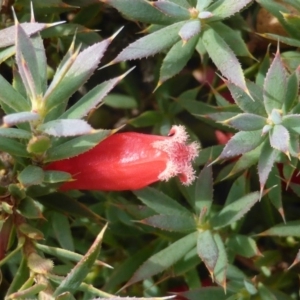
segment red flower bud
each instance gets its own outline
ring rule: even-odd
[[[188,136],[183,126],[173,126],[168,136],[164,136],[150,135],[130,132],[115,134],[109,137],[90,150],[78,156],[72,158],[54,162],[47,166],[47,170],[58,170],[67,172],[72,174],[74,181],[64,183],[61,189],[64,190],[76,189],[89,190],[134,190],[142,188],[150,184],[160,180],[166,181],[175,176],[178,176],[183,184],[188,185],[196,178],[191,163],[191,161],[198,155],[199,145],[194,142],[188,145],[186,144]]]

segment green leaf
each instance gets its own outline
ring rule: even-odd
[[[182,215],[165,215],[161,214],[159,215],[154,215],[140,221],[138,222],[140,223],[164,230],[178,232],[188,232],[194,230],[196,230],[197,226],[195,219],[191,214],[189,215],[186,214]]]
[[[141,127],[152,126],[158,123],[162,122],[163,118],[163,114],[161,112],[148,110],[139,115],[138,117],[131,119],[128,122],[129,124],[135,127]]]
[[[210,57],[214,63],[223,75],[231,82],[240,88],[247,93],[249,93],[246,84],[242,68],[234,53],[233,52],[226,43],[221,36],[218,35],[217,32],[207,25],[202,32],[202,40],[205,47]],[[234,68],[235,72],[231,72]]]
[[[38,68],[38,73],[40,77],[41,89],[43,94],[45,93],[47,86],[47,60],[43,41],[39,33],[36,33],[31,39],[34,49],[37,60]]]
[[[60,120],[55,120],[42,124],[37,127],[37,129],[49,135],[57,137],[61,137],[74,136],[89,134],[93,133],[93,129],[86,121],[77,119],[58,119]]]
[[[282,36],[280,35],[268,33],[263,33],[265,34],[257,34],[260,36],[264,38],[270,39],[275,41],[278,42],[278,41],[290,46],[295,47],[300,47],[300,42],[298,37],[298,39],[287,37]]]
[[[141,249],[137,249],[137,251],[133,253],[124,260],[122,261],[121,265],[117,266],[114,270],[112,274],[108,278],[104,286],[103,285],[103,290],[108,291],[113,291],[117,290],[117,287],[124,282],[128,281],[141,264],[150,257],[153,252],[153,248],[157,247],[157,241],[156,244],[151,243],[151,248],[148,243],[146,246]]]
[[[51,141],[49,137],[44,135],[39,135],[41,136],[33,136],[29,141],[27,145],[27,150],[29,153],[38,154],[44,154],[51,146]]]
[[[72,179],[72,176],[68,173],[60,171],[44,171],[44,178],[43,182],[50,183],[56,183],[68,181]]]
[[[97,224],[103,224],[103,218],[91,210],[85,205],[74,199],[70,197],[65,194],[55,192],[51,194],[47,193],[46,195],[37,198],[37,200],[46,206],[57,211],[61,212],[65,214],[69,214],[78,217],[83,217],[93,221]],[[27,193],[30,194],[30,191]]]
[[[118,107],[127,108],[133,108],[136,106],[136,102],[134,102],[134,107],[132,101],[129,97],[121,95],[126,98],[112,100],[113,95],[106,96],[110,90],[114,88],[132,69],[131,69],[122,75],[112,79],[104,82],[98,85],[92,89],[87,93],[78,101],[67,110],[60,116],[60,119],[79,119],[84,117],[88,115],[91,110],[96,108],[102,101],[105,96],[105,104],[115,107],[118,105]],[[129,103],[128,98],[131,100]]]
[[[259,158],[258,167],[258,172],[260,184],[260,189],[262,193],[263,190],[269,175],[279,153],[276,149],[274,149],[270,146],[268,142],[265,142],[263,147],[261,151],[261,154]]]
[[[226,226],[238,220],[243,217],[260,198],[260,196],[259,192],[252,192],[233,202],[227,205],[217,214],[211,219],[211,224],[215,230]]]
[[[232,96],[235,102],[244,112],[249,113],[250,113],[262,116],[267,116],[266,111],[264,107],[263,101],[263,92],[262,88],[257,85],[256,84],[249,81],[246,82],[248,90],[249,90],[251,95],[254,100],[254,102],[247,93],[239,87],[234,84],[230,83],[229,81],[225,81],[226,84],[231,93]]]
[[[152,2],[151,5],[156,8],[164,14],[168,16],[170,16],[176,18],[177,21],[188,20],[191,16],[189,10],[175,3],[174,3],[167,1],[158,1],[156,2]]]
[[[91,134],[77,137],[63,143],[57,146],[51,148],[47,151],[47,155],[44,162],[49,162],[59,160],[76,156],[82,153],[87,151],[95,146],[113,132],[110,130],[97,130],[96,132]]]
[[[256,0],[260,5],[267,9],[272,15],[276,17],[285,30],[294,38],[299,40],[300,35],[299,34],[299,30],[295,28],[289,24],[284,20],[283,13],[289,13],[289,9],[285,6],[284,7],[284,3],[280,3],[275,1],[263,0]],[[276,39],[276,42],[278,42],[278,39]],[[292,2],[295,3],[296,1]],[[279,41],[281,41],[280,38]]]
[[[209,11],[214,15],[212,19],[213,20],[218,20],[230,17],[231,16],[240,11],[253,1],[251,0],[239,0],[238,2],[235,0],[219,0],[215,2],[209,7]]]
[[[175,3],[180,6],[188,9],[191,8],[191,4],[187,1],[189,0],[172,0],[173,3]]]
[[[127,287],[133,284],[142,280],[147,279],[161,272],[166,270],[174,264],[196,245],[196,231],[182,238],[171,244],[171,245],[155,254],[145,261],[142,266],[138,269],[124,287]]]
[[[233,127],[238,130],[243,131],[253,131],[261,129],[267,124],[267,119],[261,116],[254,114],[246,113],[242,113],[244,114],[238,114],[234,117],[230,119],[223,121],[223,123],[227,125],[227,124]]]
[[[263,87],[264,82],[265,78],[266,75],[270,66],[270,61],[269,48],[268,46],[266,53],[264,57],[260,62],[258,71],[256,75],[255,82],[259,87]]]
[[[30,239],[39,240],[44,239],[44,236],[42,232],[36,228],[26,223],[22,223],[18,228],[20,231],[22,233]]]
[[[31,110],[31,107],[25,98],[19,93],[6,81],[2,75],[0,75],[0,91],[1,89],[0,98],[0,103],[3,109],[6,113],[18,112],[29,111]],[[10,110],[6,109],[7,106]]]
[[[19,182],[25,187],[27,187],[33,185],[38,185],[42,183],[44,178],[44,173],[42,169],[40,167],[29,165],[19,173],[18,178]]]
[[[78,262],[83,259],[83,255],[75,253],[65,249],[47,246],[48,245],[44,245],[37,243],[35,243],[36,248],[49,255],[57,257],[61,259],[65,259],[70,260],[76,262]],[[95,265],[100,266],[110,266],[98,260],[96,260],[95,263]]]
[[[282,223],[270,228],[268,230],[261,232],[263,233],[257,234],[260,236],[270,236],[287,237],[291,236],[296,237],[300,237],[300,221],[296,220],[297,221],[291,221],[284,223]]]
[[[127,0],[125,3],[124,0],[100,0],[112,6],[118,10],[126,17],[132,20],[136,21],[140,21],[144,23],[157,24],[163,24],[165,25],[174,22],[174,19],[164,14],[158,10],[153,7],[149,1],[143,0]]]
[[[187,63],[192,56],[197,42],[199,38],[198,36],[194,36],[185,43],[184,44],[181,40],[174,44],[168,52],[163,61],[160,71],[160,76],[158,85],[159,85],[168,79],[172,77],[181,71]]]
[[[271,114],[273,109],[282,109],[285,100],[287,88],[287,75],[280,56],[279,50],[277,50],[275,57],[269,69],[264,82],[264,89],[263,96],[265,108],[268,114]]]
[[[251,257],[260,255],[260,252],[258,248],[254,239],[250,237],[243,235],[238,234],[230,237],[229,238],[227,242],[227,247],[236,254],[240,255],[247,258],[251,258]]]
[[[62,114],[65,109],[68,100],[71,95],[89,79],[97,67],[104,53],[111,42],[114,36],[113,37],[106,39],[87,48],[77,55],[76,51],[68,60],[68,57],[65,58],[67,66],[61,65],[54,76],[53,80],[46,92],[44,96],[44,100],[46,104],[46,112],[48,113],[55,108],[57,111],[54,115],[50,116],[54,119]]]
[[[107,225],[106,225],[97,236],[94,242],[88,251],[84,256],[65,278],[56,289],[53,296],[57,296],[64,292],[70,291],[73,292],[77,290],[79,286],[88,274],[90,270],[94,264],[99,254],[103,238]]]
[[[3,137],[11,138],[24,139],[30,139],[31,137],[31,133],[25,130],[16,128],[0,128],[0,136]]]
[[[24,283],[25,283],[29,276],[29,270],[27,265],[27,261],[23,256],[22,259],[20,263],[19,264],[18,268],[6,294],[6,297],[19,290]]]
[[[113,95],[112,93],[107,96],[106,96],[104,100],[104,104],[110,107],[118,109],[133,109],[138,107],[137,102],[133,97],[114,93]]]
[[[134,194],[146,205],[152,209],[159,214],[161,214],[173,216],[180,216],[184,214],[190,215],[190,213],[186,208],[182,206],[177,202],[165,194],[159,191],[154,188],[148,187],[145,188],[141,190],[134,191]]]
[[[283,125],[279,124],[280,125],[274,125],[270,132],[270,143],[271,147],[280,151],[288,155],[289,155],[289,145],[290,135],[288,131]]]
[[[205,300],[224,300],[229,299],[229,295],[233,294],[230,292],[226,292],[226,295],[223,289],[219,287],[213,287],[209,286],[211,287],[206,287],[185,292],[181,293],[181,295],[190,300],[200,300],[198,299]]]
[[[23,83],[30,98],[33,104],[36,105],[35,101],[37,101],[39,96],[41,96],[43,92],[36,53],[32,42],[18,22],[16,25],[16,60],[18,67],[19,72],[22,78]],[[33,108],[36,109],[36,107]]]
[[[268,177],[268,179],[266,183],[266,189],[270,189],[268,193],[268,197],[283,219],[283,221],[285,221],[285,217],[282,200],[282,187],[280,175],[277,167],[274,168],[273,167]]]
[[[188,271],[193,270],[197,269],[196,268],[201,262],[197,253],[197,248],[195,247],[185,254],[183,258],[176,263],[173,267],[174,276],[178,276],[185,275]]]
[[[210,273],[211,274],[212,274],[217,262],[219,253],[218,252],[218,248],[214,239],[213,233],[209,230],[204,230],[206,231],[200,231],[197,238],[197,252],[199,256],[202,260]]]
[[[1,137],[0,140],[0,151],[7,152],[13,156],[28,157],[30,157],[29,153],[26,150],[26,146],[23,144],[19,142],[9,138],[5,137]]]
[[[241,32],[237,30],[235,30],[221,22],[212,22],[208,25],[212,28],[220,35],[237,56],[240,56],[253,57],[248,48],[242,37]]]
[[[284,116],[283,115],[282,121],[282,125],[287,128],[287,129],[292,131],[298,134],[300,134],[300,114],[292,114]]]
[[[290,111],[297,102],[298,97],[299,85],[299,81],[300,77],[299,75],[300,69],[298,69],[288,77],[287,86],[286,97],[283,104],[283,112],[284,114]]]
[[[10,47],[0,50],[0,64],[7,60],[8,58],[12,57],[15,53],[15,46],[10,46]],[[1,35],[1,30],[0,33]]]
[[[17,212],[23,216],[28,219],[36,219],[43,218],[41,211],[33,199],[28,196],[21,200],[21,201],[19,205],[18,204]]]
[[[214,0],[197,0],[197,3],[196,8],[198,11],[202,11],[206,9],[213,1]]]
[[[243,131],[236,133],[228,142],[224,148],[220,156],[219,155],[219,159],[227,158],[243,154],[252,150],[259,146],[263,141],[264,139],[265,138],[261,136],[261,130],[257,130],[259,131],[246,131],[248,132]]]
[[[225,206],[226,206],[232,203],[238,199],[242,197],[246,194],[247,194],[246,187],[246,176],[248,176],[244,173],[235,180],[232,185],[226,199]]]
[[[191,20],[187,22],[181,27],[181,28],[178,33],[182,40],[184,44],[189,41],[189,40],[195,36],[199,37],[199,33],[201,32],[201,24],[200,20]],[[196,43],[195,44],[196,46]]]
[[[137,59],[145,57],[152,56],[164,50],[169,48],[181,39],[178,33],[180,29],[187,21],[182,21],[177,23],[176,23],[163,28],[156,31],[143,37],[132,43],[120,52],[120,54],[110,63],[116,63],[128,60]]]
[[[201,171],[197,179],[195,193],[195,205],[196,213],[198,216],[201,212],[202,213],[208,214],[210,210],[212,204],[213,198],[213,180],[212,167],[210,166],[205,165]]]
[[[28,288],[14,293],[10,295],[10,299],[31,299],[28,297],[32,296],[36,296],[39,293],[43,291],[47,288],[47,285],[44,283],[35,283],[34,285]]]
[[[223,287],[224,291],[226,290],[226,275],[228,262],[227,261],[227,256],[224,243],[223,242],[220,235],[217,233],[214,234],[214,239],[216,243],[218,250],[218,257],[216,265],[213,272],[215,281],[220,285]]]
[[[68,219],[65,215],[56,212],[52,212],[51,217],[51,221],[55,236],[58,242],[62,249],[68,250],[72,252],[74,252],[74,245],[72,235],[70,228],[70,225]]]
[[[6,47],[14,44],[15,43],[15,39],[16,27],[15,25],[9,27],[1,29],[0,32],[0,48]],[[51,26],[56,25],[54,22],[54,24],[50,24],[40,23],[32,22],[34,23],[24,23],[20,24],[20,25],[27,35],[30,36],[42,30]]]
[[[63,293],[59,296],[54,299],[56,300],[76,300],[72,295],[70,292],[67,292]]]
[[[219,112],[217,113],[216,113],[204,115],[204,117],[208,118],[215,121],[219,123],[225,123],[227,126],[226,121],[226,120],[230,119],[236,116],[237,114],[237,112]]]
[[[3,120],[4,126],[8,126],[7,127],[16,125],[17,124],[25,122],[31,122],[39,120],[40,118],[39,114],[33,112],[29,112],[25,111],[27,112],[21,112],[9,114],[3,117]]]
[[[214,161],[221,153],[224,147],[223,145],[215,145],[217,146],[212,146],[201,150],[198,156],[195,161],[197,166],[198,165],[201,166],[205,165],[208,161]]]

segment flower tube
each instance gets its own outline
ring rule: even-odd
[[[123,190],[136,190],[144,187],[159,180],[166,181],[175,176],[179,176],[179,178],[184,185],[190,185],[196,177],[191,163],[197,155],[199,150],[199,145],[195,142],[187,144],[188,136],[185,130],[184,126],[173,126],[170,131],[168,136],[151,135],[131,132],[119,133],[113,135],[107,138],[89,151],[72,158],[54,162],[47,166],[47,170],[57,170],[67,172],[71,174],[74,180],[63,184],[61,190],[79,189],[86,190],[118,191]]]

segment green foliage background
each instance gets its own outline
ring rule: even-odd
[[[34,19],[29,0],[1,1],[0,62],[0,102],[4,124],[0,129],[1,170],[0,177],[0,299],[83,299],[127,297],[148,297],[159,300],[175,291],[187,299],[299,299],[299,293],[300,181],[297,176],[298,170],[300,122],[299,89],[300,1],[175,0],[163,1],[131,0],[64,0],[32,1],[35,22],[32,29],[21,27]],[[173,124],[183,124],[193,140],[200,142],[202,149],[194,164],[198,177],[193,186],[183,187],[178,179],[157,183],[142,190],[121,192],[75,191],[64,193],[57,191],[60,183],[70,179],[69,174],[43,171],[42,166],[49,162],[76,155],[87,150],[124,125],[120,130],[166,135]],[[74,132],[51,134],[57,119],[82,129],[83,133]],[[39,108],[39,95],[47,95],[47,82],[51,89],[44,108]],[[42,120],[36,125],[36,115],[30,111],[35,104]],[[97,56],[96,63],[87,64],[90,55]],[[47,60],[36,50],[44,47]],[[15,11],[19,25],[15,23],[11,5]],[[74,63],[80,72],[67,68]],[[31,90],[29,72],[32,76],[33,88]],[[29,54],[36,52],[37,61]],[[98,130],[91,135],[91,127]],[[212,15],[198,14],[209,11]]]

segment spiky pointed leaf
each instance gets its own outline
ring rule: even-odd
[[[192,232],[194,233],[189,234],[173,243],[169,246],[150,257],[134,274],[131,278],[126,284],[123,288],[127,287],[139,281],[143,280],[159,273],[169,268],[180,259],[189,251],[196,245],[196,240],[197,232]]]
[[[283,207],[282,198],[282,188],[280,175],[278,169],[277,167],[273,168],[269,174],[268,179],[266,183],[266,188],[271,189],[268,193],[268,197],[283,219],[284,223],[285,221],[285,215]]]
[[[289,145],[290,135],[288,131],[283,125],[279,124],[278,125],[274,125],[270,132],[270,144],[273,148],[278,150],[288,155],[289,155]]]
[[[271,147],[268,141],[266,141],[262,149],[260,157],[258,163],[258,172],[260,185],[261,195],[263,191],[270,172],[278,156],[279,152],[279,151]]]
[[[140,21],[145,23],[167,25],[172,23],[176,21],[176,19],[166,15],[151,5],[150,1],[144,0],[100,0],[100,1],[105,3],[115,8],[119,11],[126,17],[132,20],[136,21]]]
[[[300,134],[300,114],[291,114],[282,117],[282,125],[287,128],[287,129],[299,134]]]
[[[158,30],[143,37],[132,43],[120,52],[120,54],[110,63],[116,63],[128,60],[138,59],[154,55],[164,50],[169,48],[181,39],[178,33],[180,29],[187,21],[181,21]]]
[[[243,131],[253,131],[261,129],[267,124],[267,119],[261,116],[255,114],[243,113],[244,114],[239,114],[232,118],[224,121],[223,123],[231,126],[238,130]]]
[[[133,69],[131,69],[122,75],[104,82],[98,85],[92,89],[60,116],[60,119],[78,119],[87,116],[90,111],[94,109],[100,105],[103,99],[109,92],[112,89]]]
[[[75,52],[73,57],[71,58],[70,65],[63,73],[58,70],[57,75],[55,74],[53,82],[49,87],[44,97],[44,100],[46,104],[46,110],[48,114],[51,113],[51,119],[49,116],[47,120],[54,119],[61,115],[63,111],[64,111],[70,96],[89,79],[97,67],[107,48],[111,42],[114,36],[110,38],[106,39],[87,48],[78,54]],[[51,112],[54,109],[54,113]]]
[[[87,276],[95,262],[98,257],[100,250],[103,238],[107,225],[106,225],[97,236],[94,242],[88,251],[84,256],[78,263],[65,278],[56,289],[53,296],[57,296],[64,292],[69,291],[76,291],[86,276]]]
[[[233,83],[239,87],[248,94],[248,91],[245,80],[244,76],[243,71],[239,62],[234,53],[225,42],[222,38],[217,32],[207,25],[202,32],[202,40],[205,47],[209,55],[214,63],[220,71],[229,81]],[[233,68],[236,72],[231,72]]]
[[[221,154],[219,158],[220,159],[227,158],[243,154],[250,151],[254,149],[261,144],[265,137],[261,137],[261,130],[257,130],[259,131],[247,131],[249,132],[242,131],[235,134],[229,141],[226,145]]]
[[[158,9],[160,11],[164,14],[172,17],[179,21],[187,20],[190,18],[190,14],[189,10],[177,4],[170,1],[159,1],[155,2],[152,2],[151,5]]]
[[[79,154],[87,151],[95,146],[109,135],[114,132],[110,130],[98,130],[93,133],[77,137],[58,145],[53,147],[48,150],[46,155],[45,162],[49,162],[63,159],[68,158],[79,155]]]
[[[41,96],[43,92],[40,73],[39,72],[39,66],[37,58],[35,49],[32,42],[23,29],[19,23],[16,24],[16,60],[18,67],[18,69],[27,92],[34,104],[34,100]]]
[[[277,50],[275,57],[269,69],[264,82],[264,89],[263,96],[265,108],[268,114],[272,113],[273,109],[282,109],[285,100],[287,89],[287,78],[286,71],[283,65],[280,55],[279,50]]]
[[[213,271],[216,265],[218,258],[218,248],[214,239],[213,233],[209,230],[207,230],[199,232],[197,239],[197,252],[199,256],[202,260],[210,273],[211,274],[213,274]]]
[[[261,236],[272,236],[287,237],[291,236],[296,237],[300,237],[300,221],[298,220],[294,221],[291,221],[284,223],[279,224],[272,227],[265,231],[257,235]]]
[[[196,8],[198,11],[202,11],[206,9],[213,1],[214,0],[197,0],[197,3]]]
[[[213,18],[214,20],[227,18],[231,16],[240,11],[253,1],[251,0],[238,0],[240,1],[232,0],[219,0],[215,2],[209,7],[209,11],[215,16]]]
[[[260,196],[259,192],[252,192],[231,203],[227,205],[217,214],[211,219],[211,225],[216,229],[221,228],[241,219],[251,208],[260,198]]]
[[[140,221],[138,222],[140,223],[164,230],[176,232],[188,232],[195,231],[197,227],[197,225],[194,217],[190,213],[190,215],[186,214],[178,215],[165,215],[161,214],[159,215],[154,215]]]
[[[4,126],[8,126],[7,127],[26,122],[30,122],[39,120],[40,117],[39,114],[32,112],[21,112],[17,113],[9,114],[3,117],[3,120]]]
[[[57,137],[77,136],[80,135],[89,134],[93,132],[93,129],[86,121],[77,119],[58,119],[60,120],[55,120],[39,125],[37,129],[49,135]]]
[[[216,243],[218,249],[218,253],[219,253],[217,262],[213,272],[214,278],[213,276],[214,279],[224,290],[226,293],[226,279],[228,262],[227,255],[224,243],[222,240],[221,236],[217,233],[214,234],[214,239]]]
[[[0,48],[6,47],[14,44],[15,42],[15,38],[16,26],[14,25],[0,30]],[[27,35],[30,36],[42,30],[51,26],[55,25],[55,24],[35,23],[21,23],[20,25]]]
[[[179,33],[178,33],[182,40],[184,44],[192,38],[200,33],[201,29],[201,24],[200,20],[191,20],[187,22],[180,28]]]
[[[198,35],[188,40],[184,45],[181,40],[174,44],[165,57],[162,64],[160,71],[159,85],[168,79],[172,77],[181,71],[187,63],[191,57],[194,51],[196,44],[198,40]]]
[[[236,85],[228,81],[224,81],[230,91],[231,94],[235,102],[243,111],[247,113],[251,113],[262,116],[267,116],[266,111],[264,107],[263,100],[263,92],[262,88],[257,85],[256,84],[249,81],[246,82],[248,90],[249,90],[254,101],[250,98],[250,97],[246,92]]]
[[[205,165],[201,171],[197,179],[195,193],[195,208],[196,212],[198,215],[205,210],[205,213],[208,213],[211,207],[213,199],[213,177],[212,170],[211,166],[209,166]]]

